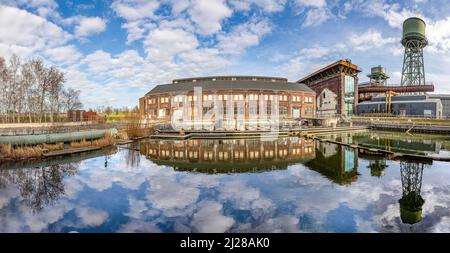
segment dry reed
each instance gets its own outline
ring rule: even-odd
[[[70,146],[73,148],[77,148],[93,146],[98,147],[104,147],[113,145],[117,142],[116,141],[111,135],[112,134],[107,133],[103,138],[95,140],[87,141],[83,139],[82,141],[78,142],[74,142],[70,143]]]
[[[43,153],[43,149],[39,146],[29,147],[14,147],[9,144],[5,144],[7,145],[0,145],[0,157],[7,158],[11,158],[15,159],[22,158],[32,158],[41,157]]]
[[[53,151],[60,150],[64,149],[64,143],[58,143],[56,144],[44,144],[42,145],[43,149],[50,151]]]

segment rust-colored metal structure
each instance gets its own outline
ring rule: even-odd
[[[359,95],[359,102],[370,100],[373,96],[373,94],[384,94],[387,92],[407,93],[428,92],[433,92],[434,90],[434,85],[428,85],[406,86],[377,86],[373,85],[371,86],[359,87],[358,91]]]

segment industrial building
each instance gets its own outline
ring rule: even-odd
[[[429,98],[436,99],[440,99],[442,104],[442,116],[448,118],[450,118],[450,94],[429,94]]]
[[[382,113],[386,116],[409,116],[432,117],[442,118],[450,116],[450,95],[427,95],[427,92],[434,92],[434,84],[426,82],[425,70],[423,56],[423,48],[427,46],[428,42],[425,32],[426,26],[425,22],[421,18],[413,17],[405,20],[403,24],[403,34],[401,42],[405,49],[401,81],[400,85],[387,85],[388,76],[384,67],[380,66],[371,68],[371,73],[367,76],[370,78],[369,82],[361,84],[358,88],[359,95],[358,96],[359,103],[357,111],[359,115],[378,115]]]
[[[297,83],[306,85],[316,92],[317,116],[320,117],[333,117],[337,115],[346,115],[350,116],[354,114],[358,100],[358,79],[357,75],[361,71],[357,65],[351,63],[350,60],[339,60],[314,72],[311,74],[297,81]]]
[[[253,76],[214,76],[197,78],[177,79],[169,84],[163,84],[157,86],[140,99],[140,113],[143,118],[149,120],[172,121],[176,118],[177,123],[184,124],[184,129],[196,128],[209,129],[224,129],[229,130],[253,128],[259,128],[272,123],[276,120],[312,119],[315,115],[315,92],[304,84],[290,83],[285,78]],[[273,119],[274,114],[279,118]]]
[[[401,42],[405,49],[401,81],[399,85],[388,84],[389,77],[384,67],[380,65],[372,68],[367,75],[370,81],[359,84],[358,74],[363,71],[349,60],[339,60],[315,71],[291,84],[286,78],[254,76],[220,76],[178,79],[169,84],[158,85],[139,100],[139,104],[141,117],[148,120],[172,121],[176,112],[184,111],[178,121],[190,123],[189,129],[198,125],[204,129],[211,129],[211,117],[204,117],[214,107],[220,118],[218,127],[216,115],[213,120],[216,127],[235,130],[255,127],[259,129],[263,124],[274,121],[264,116],[277,114],[280,120],[292,120],[298,122],[319,119],[325,125],[332,125],[339,122],[350,122],[348,117],[357,114],[369,116],[401,116],[450,117],[450,95],[426,95],[434,90],[434,85],[425,81],[425,70],[423,58],[423,49],[428,43],[425,33],[426,24],[422,19],[414,17],[405,20],[403,24],[403,34]]]
[[[443,107],[440,98],[432,98],[427,95],[402,95],[400,96],[393,96],[390,103],[391,105],[391,110],[392,111],[388,112],[394,116],[409,117],[434,117],[441,118],[443,115]],[[387,108],[386,97],[380,97],[373,97],[370,101],[366,101],[359,103],[357,111],[359,115],[363,116],[376,114],[387,113],[388,109]]]

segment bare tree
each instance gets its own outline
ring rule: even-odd
[[[7,67],[5,61],[6,60],[2,57],[0,57],[0,90],[2,91],[0,94],[0,116],[2,120],[2,124],[3,122],[4,124],[6,119],[3,116],[4,112],[6,115],[6,102],[7,94],[6,90],[7,74]]]
[[[64,105],[63,108],[63,109],[67,111],[78,110],[82,108],[84,106],[83,105],[80,100],[80,90],[76,90],[72,88],[68,88],[68,89],[62,91],[63,100],[62,100]]]
[[[36,98],[36,80],[34,75],[33,74],[32,69],[31,62],[27,62],[22,66],[21,73],[22,83],[24,90],[24,107],[26,111],[29,123],[33,122],[32,114],[33,116],[35,112]]]
[[[62,86],[65,81],[64,73],[63,73],[54,67],[50,67],[46,72],[46,77],[48,81],[48,106],[50,114],[50,118],[51,122],[54,122],[54,116],[55,112],[59,112],[61,107],[60,99],[62,91]]]
[[[47,67],[41,59],[31,59],[22,64],[19,56],[13,55],[8,63],[0,56],[0,118],[2,123],[27,121],[30,122],[47,122],[48,116],[51,122],[55,121],[55,115],[65,110],[82,109],[82,104],[79,97],[80,92],[70,88],[66,90],[63,85],[66,81],[65,74],[55,67]]]
[[[105,109],[105,113],[108,114],[112,114],[114,110],[111,106],[107,106]]]

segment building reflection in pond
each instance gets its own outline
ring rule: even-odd
[[[198,140],[176,141],[166,141],[150,140],[141,142],[140,149],[142,154],[157,164],[172,166],[176,170],[184,171],[183,170],[211,173],[250,172],[279,169],[287,169],[289,164],[307,161],[315,158],[315,142],[312,140],[308,140],[300,138],[281,138],[274,141],[262,141],[258,139],[218,140]]]
[[[170,166],[179,171],[194,171],[207,173],[253,172],[277,169],[287,169],[289,164],[301,163],[325,176],[335,183],[342,184],[353,182],[357,179],[358,157],[356,150],[330,143],[322,143],[307,139],[299,138],[281,138],[275,141],[247,140],[203,140],[169,141],[154,140],[142,141],[140,145],[141,153],[157,164]]]
[[[368,168],[370,169],[371,175],[372,176],[376,177],[380,177],[384,176],[385,172],[385,170],[388,166],[386,163],[386,159],[381,158],[383,159],[377,159],[369,160],[369,163]]]
[[[423,170],[425,166],[423,163],[413,162],[401,161],[400,165],[401,171],[402,193],[402,197],[399,201],[400,207],[400,213],[402,222],[409,224],[414,224],[422,220],[422,208],[425,202],[421,195],[421,191]]]
[[[351,183],[357,180],[358,174],[357,167],[358,169],[358,153],[355,149],[348,147],[332,143],[322,142],[317,142],[316,149],[316,158],[304,164],[311,169],[317,171],[332,181],[338,184],[343,185]]]
[[[0,189],[5,188],[9,185],[14,184],[18,187],[21,197],[33,213],[39,212],[41,210],[46,206],[55,204],[61,196],[65,194],[65,186],[63,180],[66,176],[74,176],[77,172],[77,164],[73,163],[68,163],[66,164],[56,164],[46,167],[41,167],[21,169],[8,169],[0,170]]]
[[[438,154],[443,150],[449,150],[446,146],[450,143],[450,139],[446,138],[442,138],[442,136],[424,135],[416,134],[418,135],[410,135],[403,133],[380,132],[375,132],[345,133],[344,134],[326,135],[325,138],[351,144],[360,145],[373,148],[380,148],[388,151],[397,152],[415,153],[425,155],[434,155]]]
[[[368,161],[369,163],[367,167],[368,169],[369,167],[371,176],[380,178],[381,177],[385,175],[385,172],[388,167],[387,160],[387,158],[378,154],[376,154],[367,150],[361,149],[359,151],[359,157]]]

